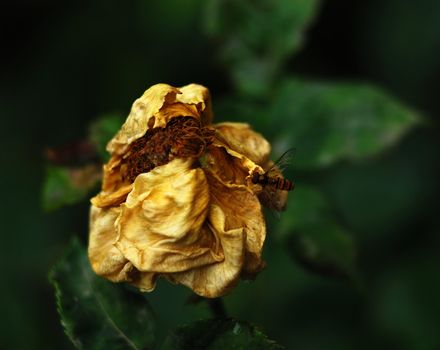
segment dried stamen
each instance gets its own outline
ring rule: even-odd
[[[157,166],[166,164],[174,158],[199,158],[205,151],[206,147],[212,143],[214,137],[215,131],[206,127],[202,127],[199,121],[192,117],[175,117],[168,122],[165,128],[154,128],[147,131],[145,135],[131,144],[127,154],[124,158],[124,162],[126,165],[126,172],[125,176],[131,183],[139,174],[149,172]]]

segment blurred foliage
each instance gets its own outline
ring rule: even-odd
[[[106,150],[106,146],[109,140],[116,134],[123,122],[123,118],[115,113],[101,116],[91,123],[89,130],[88,140],[84,141],[87,145],[91,145],[91,154],[88,155],[90,159],[81,159],[81,162],[86,164],[73,166],[65,164],[54,165],[48,164],[43,186],[42,201],[43,208],[48,211],[60,208],[64,205],[74,204],[83,201],[89,195],[92,190],[98,190],[98,185],[101,179],[101,163],[109,160],[109,154]],[[69,151],[68,153],[64,148],[64,152],[58,152],[66,156],[66,152],[69,156],[69,162],[78,163],[76,152]],[[72,148],[72,146],[68,146],[67,149]],[[52,153],[57,153],[55,149]],[[95,160],[99,160],[98,164]]]
[[[103,162],[107,162],[109,158],[109,154],[106,150],[106,146],[108,142],[117,132],[120,128],[124,121],[124,119],[119,115],[113,114],[105,115],[100,117],[96,120],[90,125],[89,137],[92,142],[96,147],[98,151],[100,157]]]
[[[358,159],[376,154],[393,145],[400,139],[402,135],[415,126],[418,120],[416,113],[404,107],[398,102],[376,88],[358,84],[350,84],[320,83],[289,80],[284,83],[277,92],[274,98],[270,113],[270,122],[274,125],[282,125],[287,119],[293,128],[283,129],[277,133],[277,139],[301,147],[294,167],[301,169],[307,169],[327,166],[344,159]]]
[[[73,204],[85,200],[90,191],[99,187],[97,186],[100,182],[101,172],[100,167],[90,165],[72,168],[52,165],[48,165],[43,186],[42,199],[42,205],[44,209],[49,211],[52,210],[57,209],[65,205]]]
[[[295,190],[295,196],[290,196],[285,217],[277,227],[278,235],[285,236],[286,244],[295,259],[308,270],[326,276],[341,278],[351,278],[358,281],[357,269],[355,261],[356,249],[352,237],[336,222],[329,204],[316,189],[302,186]]]
[[[87,239],[87,195],[94,187],[75,186],[71,173],[85,165],[49,165],[41,160],[42,149],[89,137],[105,161],[105,143],[115,133],[134,98],[155,82],[167,82],[176,86],[198,81],[210,88],[217,121],[246,121],[272,141],[274,157],[295,146],[298,154],[284,175],[297,183],[289,197],[289,206],[279,222],[269,220],[265,256],[268,267],[253,283],[241,283],[225,300],[230,320],[210,320],[206,304],[187,305],[188,290],[161,281],[155,292],[142,297],[125,287],[100,280],[89,270],[84,249],[76,242],[55,267],[51,277],[56,285],[65,326],[72,338],[98,348],[116,336],[109,320],[133,327],[123,331],[139,345],[153,342],[150,331],[139,331],[136,318],[123,319],[145,308],[146,328],[152,325],[150,303],[157,315],[156,344],[167,346],[192,346],[194,341],[212,341],[211,346],[234,339],[247,345],[260,335],[258,329],[289,349],[363,349],[436,350],[440,345],[436,327],[440,324],[439,273],[440,224],[436,210],[440,185],[438,114],[440,105],[435,91],[440,79],[440,55],[437,2],[433,0],[409,1],[286,1],[217,0],[109,2],[100,0],[84,3],[11,3],[2,22],[13,39],[4,43],[7,55],[3,55],[0,112],[7,117],[3,161],[9,171],[4,172],[5,213],[2,262],[6,269],[1,291],[4,314],[0,328],[0,347],[7,349],[43,348],[47,349],[72,348],[65,338],[55,310],[53,293],[44,274],[57,261],[72,232],[79,232],[83,244]],[[44,208],[59,208],[65,204],[76,204],[45,215],[37,210],[43,182]],[[109,310],[110,319],[103,316],[95,297]],[[235,323],[244,331],[234,337]],[[362,284],[362,293],[352,285]],[[86,275],[74,274],[76,268]]]
[[[256,1],[244,0],[237,1],[229,0],[209,0],[205,18],[205,27],[209,35],[219,41],[219,54],[227,69],[238,92],[248,95],[260,95],[266,93],[280,74],[282,65],[287,58],[299,48],[303,42],[303,33],[309,23],[313,19],[319,4],[319,0],[276,1],[260,0]]]

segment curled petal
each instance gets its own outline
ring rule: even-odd
[[[262,168],[247,157],[227,147],[218,141],[215,141],[214,144],[209,147],[209,153],[204,157],[205,168],[218,177],[225,183],[245,185],[257,192],[261,190],[261,186],[254,186],[251,181],[251,177],[254,171],[262,173],[264,172]]]
[[[101,209],[91,205],[90,216],[90,231],[88,251],[89,260],[93,269],[97,274],[115,282],[128,281],[132,281],[132,274],[135,270],[133,266],[114,245],[117,236],[114,224],[116,219],[120,213],[120,208]]]
[[[202,111],[201,120],[203,125],[207,125],[211,124],[213,119],[213,115],[209,90],[205,87],[201,85],[195,84],[190,84],[178,89],[183,93],[177,96],[177,100],[181,102],[186,104],[190,104],[198,106],[198,109]]]
[[[221,296],[225,294],[235,286],[239,279],[245,256],[244,248],[244,232],[243,228],[227,229],[225,213],[218,205],[212,205],[210,210],[209,219],[209,229],[219,238],[219,242],[224,252],[224,260],[220,262],[187,271],[165,275],[166,278],[175,283],[179,283],[185,285],[190,288],[198,295],[209,298],[213,298]]]
[[[248,123],[238,123],[226,122],[224,123],[216,124],[214,126],[218,133],[218,138],[229,148],[236,152],[245,156],[258,165],[263,166],[267,162],[271,149],[269,142],[260,134],[252,130]]]
[[[136,276],[131,283],[133,285],[137,287],[142,291],[146,292],[150,292],[154,290],[156,285],[157,277],[158,279],[158,274],[154,272],[141,272],[139,270]]]
[[[180,271],[215,262],[223,259],[216,237],[208,230],[202,227],[208,213],[209,191],[204,172],[199,168],[193,169],[191,160],[176,159],[165,165],[157,167],[150,172],[139,175],[135,180],[133,189],[128,196],[126,202],[121,205],[122,211],[117,223],[118,236],[116,245],[124,255],[130,261],[142,272],[158,272],[163,273]]]
[[[221,296],[229,292],[235,286],[241,275],[252,276],[258,272],[265,266],[261,258],[261,252],[265,237],[266,229],[259,202],[255,195],[244,186],[224,183],[213,174],[206,174],[211,192],[211,206],[207,225],[218,238],[225,260],[187,271],[164,276],[174,282],[183,284],[191,288],[196,293],[202,296],[212,298]]]
[[[243,268],[246,275],[258,273],[264,267],[264,263],[261,258],[262,250],[266,235],[266,227],[261,205],[256,195],[247,186],[225,183],[214,174],[207,174],[207,177],[211,193],[212,201],[222,208],[225,214],[225,229],[243,228],[245,237],[245,251],[246,257]]]
[[[150,121],[153,117],[162,107],[166,101],[174,102],[176,94],[179,93],[178,89],[166,84],[156,84],[144,92],[144,94],[133,103],[130,113],[126,121],[120,130],[107,146],[107,149],[110,153],[114,153],[122,155],[125,151],[128,144],[141,137],[142,137],[149,128],[154,126]]]
[[[131,184],[124,186],[113,192],[108,193],[104,192],[99,193],[99,194],[91,199],[91,203],[95,206],[101,208],[105,208],[119,205],[124,202],[129,192],[133,189],[133,185]]]
[[[103,209],[91,206],[90,217],[90,234],[89,239],[88,254],[91,265],[95,273],[114,282],[128,282],[136,286],[145,291],[152,291],[156,285],[157,273],[147,273],[138,271],[131,262],[127,260],[118,248],[114,244],[117,237],[115,226],[115,222],[121,211],[119,207]]]
[[[123,179],[122,175],[121,166],[121,157],[117,156],[113,156],[106,165],[103,166],[104,172],[104,177],[103,181],[102,190],[99,194],[91,199],[92,204],[97,207],[104,208],[112,206],[116,206],[122,203],[125,199],[127,195],[132,189],[132,185]]]

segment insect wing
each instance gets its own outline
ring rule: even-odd
[[[296,153],[296,148],[292,148],[290,149],[289,149],[280,156],[273,166],[277,167],[281,172],[287,166],[291,164]]]
[[[284,170],[287,166],[291,164],[296,153],[296,148],[292,148],[290,149],[289,149],[281,155],[275,163],[268,169],[267,174],[270,176],[274,176],[281,175],[283,168]]]

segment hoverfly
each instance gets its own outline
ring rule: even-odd
[[[255,172],[252,174],[251,181],[252,183],[261,185],[263,189],[259,196],[259,198],[262,204],[276,213],[285,209],[285,200],[287,194],[279,191],[292,191],[295,186],[293,182],[283,177],[282,171],[292,160],[296,152],[295,147],[284,152],[277,161],[267,170],[262,174]]]

